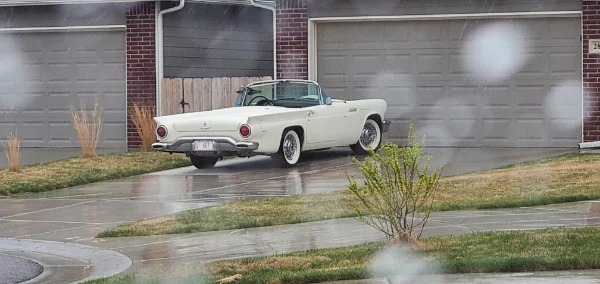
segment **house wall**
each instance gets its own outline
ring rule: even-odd
[[[276,39],[277,45],[276,49],[277,61],[277,78],[282,79],[308,79],[308,6],[306,0],[276,0],[276,7],[277,26],[276,35]]]
[[[80,4],[40,6],[6,7],[0,8],[0,28],[40,27],[73,26],[121,25],[125,25],[125,14],[126,4],[118,3],[108,3],[106,4]]]
[[[584,141],[600,141],[600,54],[589,54],[589,40],[594,39],[600,39],[600,1],[584,1],[582,2],[583,46],[583,115],[584,119],[583,124],[583,135]]]
[[[273,47],[272,24],[272,11],[255,7],[193,3],[186,3],[184,10],[164,15],[164,77],[226,77],[265,76],[273,74]]]
[[[157,102],[156,97],[155,39],[155,6],[154,2],[140,2],[129,5],[125,14],[126,18],[127,66],[127,136],[128,148],[138,148],[141,144],[141,140],[131,119],[131,108],[135,103],[145,106],[156,107]]]

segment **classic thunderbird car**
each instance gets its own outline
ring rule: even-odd
[[[381,144],[383,132],[387,131],[390,124],[383,119],[387,106],[385,101],[380,99],[370,99],[349,101],[330,99],[316,82],[305,80],[271,80],[252,83],[240,89],[234,107],[198,112],[155,117],[157,141],[152,146],[155,150],[186,153],[196,168],[208,168],[214,166],[218,159],[224,156],[250,157],[256,155],[270,155],[276,164],[281,167],[288,167],[297,163],[302,152],[349,145],[356,154],[367,154],[369,148],[376,150]]]

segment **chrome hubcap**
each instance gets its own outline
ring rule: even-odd
[[[363,129],[360,137],[360,141],[362,145],[366,147],[373,146],[372,144],[374,144],[377,138],[377,130],[374,125],[370,123],[366,123]]]
[[[283,148],[283,152],[285,157],[287,161],[293,160],[297,150],[297,143],[295,139],[292,135],[287,135],[284,140]]]

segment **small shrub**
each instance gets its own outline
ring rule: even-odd
[[[9,165],[9,172],[20,172],[20,157],[21,159],[20,147],[21,139],[12,133],[7,136],[7,145],[5,145],[5,154],[7,158]]]
[[[80,109],[76,110],[72,105],[70,108],[74,127],[81,145],[83,158],[97,157],[96,151],[103,125],[102,120],[102,115],[100,106],[98,102],[95,102],[93,110],[89,113],[89,115],[82,102]]]
[[[409,131],[407,146],[399,146],[389,142],[384,144],[378,153],[371,151],[369,156],[362,162],[354,158],[354,163],[358,166],[364,177],[364,184],[360,187],[356,181],[351,180],[348,189],[350,197],[347,201],[357,212],[360,220],[385,234],[388,241],[398,243],[417,244],[429,217],[433,203],[438,182],[442,170],[429,172],[431,157],[422,153],[424,143],[417,141],[412,124]],[[416,215],[420,213],[421,217]]]
[[[156,133],[155,135],[156,124],[153,118],[153,109],[148,106],[141,106],[137,103],[133,105],[131,117],[142,143],[139,150],[146,151],[152,150],[152,145],[156,140]]]

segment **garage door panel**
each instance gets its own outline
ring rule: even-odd
[[[444,86],[417,86],[416,92],[417,94],[416,100],[417,106],[431,106],[435,104],[437,100],[443,97],[444,93]]]
[[[383,66],[385,70],[393,70],[395,74],[411,74],[410,70],[412,69],[413,62],[412,58],[410,54],[390,54],[386,55],[383,55],[383,62],[384,60]]]
[[[517,139],[530,142],[537,141],[541,141],[547,138],[547,132],[544,128],[544,120],[542,119],[517,119],[516,125],[518,126],[514,127],[517,133]]]
[[[351,60],[352,64],[349,65],[349,70],[353,70],[353,78],[360,80],[372,80],[381,70],[382,58],[378,56],[368,55],[354,55]]]
[[[7,48],[15,58],[19,58],[19,76],[5,80],[0,79],[0,95],[15,96],[1,90],[19,88],[19,96],[25,104],[15,108],[0,106],[3,110],[2,123],[11,125],[11,131],[17,130],[29,134],[23,141],[23,147],[78,147],[79,145],[71,120],[70,105],[78,108],[82,100],[88,109],[92,109],[94,101],[99,101],[103,105],[104,132],[110,133],[111,141],[100,141],[100,147],[111,147],[124,148],[126,136],[125,121],[125,37],[123,32],[109,31],[104,32],[77,32],[61,33],[57,32],[39,33],[5,34],[0,36],[1,41],[9,40],[19,51],[14,48]]]
[[[48,143],[61,143],[70,144],[70,138],[71,134],[74,130],[72,124],[63,122],[48,122]]]
[[[421,53],[416,55],[415,62],[416,69],[418,75],[425,76],[430,76],[434,79],[436,78],[435,75],[442,75],[448,71],[444,69],[446,59],[444,54],[434,53],[433,54],[429,53]]]
[[[549,58],[549,67],[551,72],[558,75],[571,75],[577,71],[581,66],[579,61],[579,54],[575,52],[552,52],[548,54]]]
[[[410,120],[430,134],[427,144],[433,146],[502,146],[521,146],[525,147],[558,146],[576,147],[581,138],[581,48],[579,40],[580,18],[532,18],[527,19],[418,21],[333,23],[317,24],[317,79],[331,97],[352,99],[378,97],[385,98],[388,103],[387,117],[393,121],[389,136],[393,139],[405,135]],[[515,74],[496,82],[490,82],[487,78],[466,69],[464,62],[472,55],[464,54],[463,49],[476,31],[483,25],[500,22],[519,28],[527,37],[523,43],[526,60]],[[566,91],[564,84],[573,83],[570,90]]]
[[[410,107],[414,106],[415,102],[415,98],[414,93],[412,87],[408,86],[409,87],[389,87],[383,90],[383,92],[391,94],[386,96],[379,96],[386,98],[388,106],[401,106]]]

